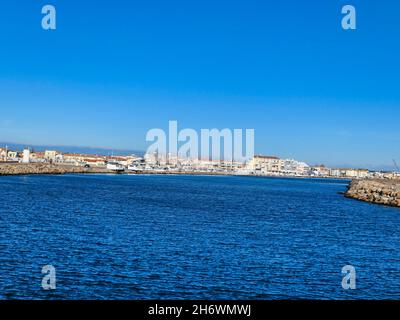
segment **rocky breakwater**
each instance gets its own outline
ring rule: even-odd
[[[356,199],[373,203],[378,204],[400,207],[400,180],[369,179],[363,180],[353,180],[350,184],[346,193],[345,194],[346,197]]]
[[[89,168],[73,166],[59,165],[50,164],[44,163],[32,163],[28,164],[10,163],[4,163],[0,165],[0,175],[20,175],[43,174],[56,174],[79,173],[108,173],[109,170],[98,168]]]

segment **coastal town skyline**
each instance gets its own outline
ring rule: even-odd
[[[29,150],[34,162],[47,162],[51,159],[44,156],[48,154],[54,155],[50,162],[64,163],[63,156],[74,158],[74,165],[79,166],[97,164],[101,166],[106,166],[104,160],[110,159],[113,161],[117,159],[121,160],[127,169],[132,159],[142,159],[143,162],[149,161],[150,164],[159,166],[168,165],[173,163],[198,161],[212,164],[220,163],[225,164],[230,163],[234,163],[240,167],[247,167],[257,159],[266,159],[274,164],[268,164],[267,174],[271,173],[270,166],[277,166],[280,168],[290,167],[292,172],[278,170],[274,173],[284,173],[290,176],[298,174],[302,175],[319,176],[331,176],[331,170],[340,170],[333,174],[340,177],[340,171],[346,176],[347,172],[360,171],[363,176],[365,172],[376,173],[383,173],[394,174],[393,178],[400,175],[400,170],[396,160],[392,158],[392,165],[385,167],[371,167],[366,166],[362,167],[347,165],[330,166],[325,163],[307,162],[294,156],[286,157],[282,157],[278,155],[255,153],[249,158],[245,159],[229,159],[217,158],[211,154],[208,158],[200,155],[194,157],[190,155],[173,154],[169,152],[165,153],[135,150],[73,146],[37,145],[6,143],[0,142],[0,163],[8,162],[22,162],[23,150]],[[274,163],[275,159],[279,161],[279,164]],[[295,167],[300,169],[292,169]],[[56,161],[56,154],[58,161]]]
[[[0,141],[0,149],[21,150],[28,148],[28,149],[39,152],[43,152],[47,150],[54,150],[58,152],[76,154],[98,155],[105,156],[131,155],[144,156],[146,155],[146,150],[132,149],[122,149],[109,147],[95,146],[60,145],[54,144],[45,145],[24,143],[6,142]],[[306,162],[312,166],[323,166],[335,168],[360,169],[367,169],[373,171],[395,172],[399,172],[398,163],[396,159],[392,158],[390,162],[386,164],[377,165],[367,164],[361,165],[345,163],[341,163],[333,164],[329,161],[311,161],[302,159],[293,154],[285,155],[276,154],[271,152],[267,153],[255,152],[254,156],[269,156],[273,157],[297,159]],[[202,157],[198,158],[202,160]]]
[[[134,154],[120,154],[112,152],[108,154],[80,153],[46,149],[42,151],[27,147],[20,150],[10,148],[6,145],[5,149],[0,147],[0,175],[13,174],[20,174],[37,172],[43,169],[42,173],[102,173],[145,174],[195,174],[216,175],[249,176],[315,178],[373,179],[381,178],[393,180],[400,178],[400,170],[394,161],[397,171],[387,171],[371,170],[364,168],[331,168],[322,164],[316,165],[311,165],[293,158],[280,158],[275,156],[261,155],[253,155],[249,158],[233,159],[220,159],[188,156],[184,154],[161,154],[157,151],[152,153],[148,151],[142,155]]]

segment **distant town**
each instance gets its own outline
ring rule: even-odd
[[[64,153],[53,150],[48,150],[37,152],[29,148],[22,150],[11,150],[6,147],[0,149],[0,163],[18,163],[22,164],[33,163],[46,163],[57,165],[91,168],[102,168],[116,172],[137,173],[196,173],[267,176],[306,177],[361,179],[370,178],[400,179],[400,172],[393,172],[371,171],[367,169],[357,168],[329,168],[323,165],[309,165],[304,162],[291,159],[283,159],[274,156],[256,155],[247,162],[241,162],[218,160],[183,158],[171,155],[162,155],[155,153],[142,156],[133,155],[125,156],[110,156],[93,154],[71,153]]]

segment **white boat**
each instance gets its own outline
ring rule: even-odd
[[[112,170],[117,172],[121,172],[125,170],[124,167],[124,166],[117,162],[108,162],[107,164],[107,168],[108,170]]]
[[[128,170],[131,171],[136,171],[134,172],[141,171],[142,171],[142,169],[135,165],[132,164],[128,166]]]

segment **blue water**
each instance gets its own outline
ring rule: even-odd
[[[241,177],[87,175],[68,175],[64,176],[34,176],[0,177],[0,298],[5,299],[265,299],[400,299],[400,209],[374,205],[345,198],[337,193],[346,190],[346,181],[332,180],[288,179]],[[357,271],[356,290],[344,290],[341,285],[342,277],[341,268],[349,264],[353,265]],[[53,265],[56,269],[56,290],[46,291],[41,288],[43,265]]]

